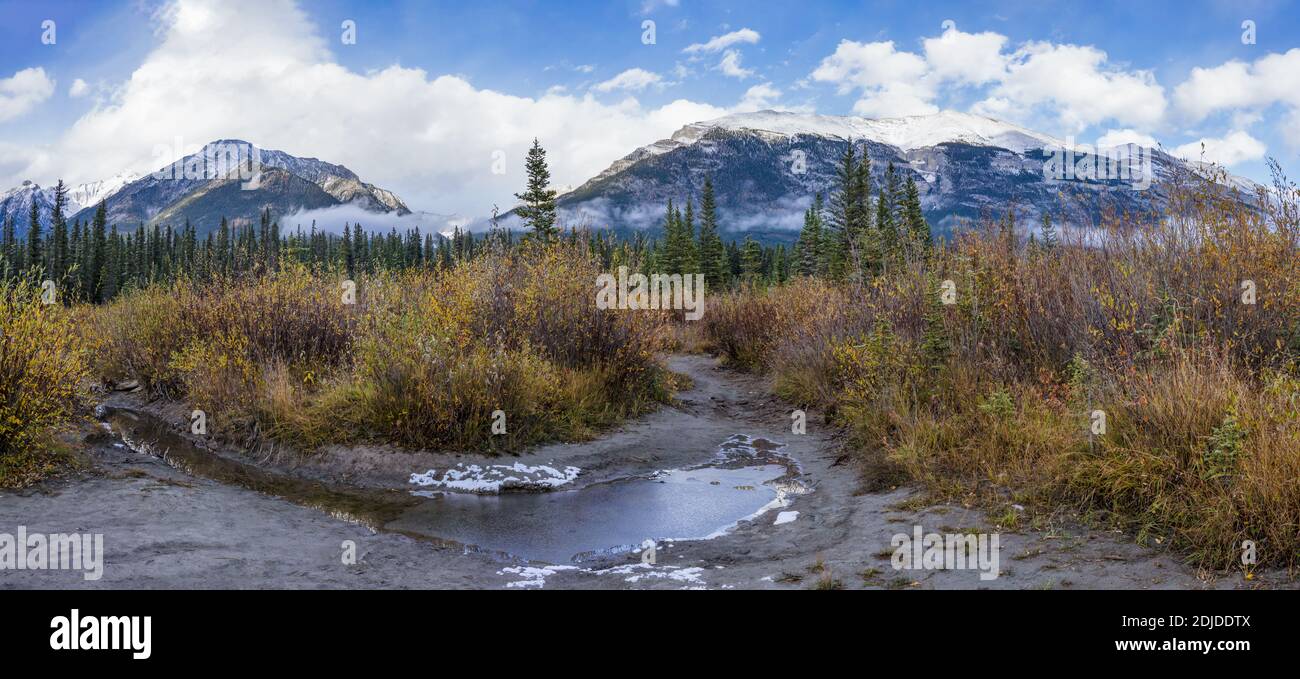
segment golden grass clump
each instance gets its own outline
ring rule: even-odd
[[[61,456],[53,431],[73,418],[83,402],[85,384],[89,377],[86,348],[78,341],[73,329],[73,313],[60,305],[44,305],[39,290],[28,283],[0,283],[0,487],[19,487],[27,485],[57,469]]]

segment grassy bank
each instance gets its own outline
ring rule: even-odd
[[[93,361],[93,371],[107,381],[137,380],[152,394],[182,401],[206,413],[208,433],[250,446],[288,446],[306,452],[323,443],[387,442],[410,448],[511,451],[542,441],[578,439],[667,397],[666,376],[652,358],[662,339],[660,316],[647,313],[597,312],[592,292],[599,266],[580,244],[562,243],[544,247],[532,244],[479,256],[446,270],[411,270],[358,276],[354,301],[346,298],[341,273],[289,265],[274,273],[194,284],[185,281],[126,294],[107,305],[87,310],[80,331],[101,345]],[[504,433],[493,433],[493,423],[504,423]]]
[[[980,502],[1012,524],[1011,503],[1027,505],[1041,517],[1065,507],[1185,554],[1194,565],[1217,568],[1240,567],[1243,541],[1256,543],[1259,565],[1300,567],[1300,237],[1294,188],[1284,185],[1284,200],[1261,210],[1245,206],[1213,187],[1175,196],[1169,215],[1152,224],[1113,218],[1082,242],[1066,234],[1059,243],[1025,243],[1005,221],[985,223],[945,247],[901,257],[876,276],[840,283],[805,277],[772,289],[736,292],[713,302],[703,324],[707,340],[734,364],[772,375],[777,391],[796,402],[824,407],[850,432],[862,460],[919,482],[939,496]],[[1252,305],[1242,298],[1248,287],[1256,295]]]

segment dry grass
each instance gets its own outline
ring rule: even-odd
[[[337,274],[292,268],[265,277],[135,292],[90,313],[82,331],[106,338],[95,367],[105,379],[136,378],[155,394],[182,399],[209,414],[209,429],[220,436],[250,444],[286,444],[305,451],[327,442],[392,442],[410,448],[515,450],[540,441],[578,438],[667,397],[666,376],[654,359],[665,321],[659,314],[596,310],[593,291],[598,269],[580,246],[563,244],[491,253],[446,271],[385,273],[357,281],[357,303],[345,305]],[[505,413],[505,434],[493,434],[494,410]]]
[[[853,434],[864,457],[883,455],[937,494],[1005,503],[1007,493],[1042,510],[1071,506],[1148,539],[1173,546],[1199,566],[1229,568],[1239,564],[1243,539],[1256,542],[1261,565],[1300,566],[1300,235],[1295,187],[1278,182],[1283,200],[1264,209],[1250,208],[1209,184],[1175,195],[1169,215],[1156,224],[1109,221],[1089,245],[1068,241],[1054,249],[1030,248],[996,224],[985,224],[932,254],[857,286],[801,279],[767,292],[740,292],[712,305],[706,326],[709,342],[738,365],[770,372],[782,396],[827,408]],[[936,294],[945,279],[956,283],[956,304],[940,305]],[[1106,433],[1092,434],[1092,412],[1105,411]],[[1257,303],[1242,303],[1242,281],[1255,284]]]
[[[85,382],[88,378],[86,358],[89,349],[76,340],[71,312],[60,305],[43,305],[40,298],[40,290],[24,283],[0,284],[0,487],[23,487],[55,471],[61,466],[61,448],[54,435],[54,430],[72,419],[83,402]]]

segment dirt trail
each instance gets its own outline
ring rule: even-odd
[[[846,588],[1191,588],[1242,586],[1239,576],[1204,581],[1171,556],[1137,546],[1125,536],[1082,530],[1000,532],[1000,578],[982,581],[975,570],[894,570],[890,564],[891,537],[922,525],[924,532],[994,531],[983,512],[945,505],[913,509],[915,491],[906,488],[883,493],[860,493],[861,481],[816,413],[809,413],[807,435],[791,435],[789,409],[770,396],[763,381],[719,368],[714,360],[699,356],[673,356],[668,365],[695,380],[676,405],[632,421],[594,442],[544,446],[517,458],[519,462],[581,468],[572,488],[704,463],[728,437],[738,433],[780,441],[800,466],[800,482],[811,490],[717,538],[659,545],[652,566],[635,553],[618,554],[572,566],[552,567],[368,528],[267,494],[190,475],[98,436],[90,445],[97,471],[19,492],[0,492],[0,533],[25,525],[29,533],[103,532],[106,553],[103,579],[88,583],[75,571],[0,571],[0,588],[499,588],[811,588],[825,577]],[[378,448],[366,450],[331,449],[307,464],[273,466],[278,473],[363,487],[406,488],[410,473],[462,463],[499,464],[517,460],[470,455],[401,453]],[[345,540],[356,544],[356,564],[346,566],[341,558]]]

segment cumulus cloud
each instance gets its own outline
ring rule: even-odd
[[[1089,126],[1107,121],[1113,121],[1142,128],[1149,128],[1162,122],[1166,107],[1164,91],[1149,71],[1124,71],[1110,66],[1105,52],[1090,46],[1030,42],[1009,56],[1006,74],[993,89],[988,99],[975,106],[976,111],[1019,117],[1044,110],[1069,131],[1081,131]]]
[[[1212,68],[1194,68],[1186,81],[1175,88],[1173,99],[1178,110],[1194,121],[1199,121],[1210,115],[1224,111],[1233,111],[1233,126],[1239,128],[1259,121],[1261,109],[1280,104],[1289,110],[1279,125],[1279,132],[1295,147],[1300,147],[1300,48],[1294,48],[1284,53],[1271,53],[1251,63],[1233,60]]]
[[[990,32],[974,34],[962,32],[954,28],[946,30],[939,38],[928,38],[923,41],[925,60],[931,73],[940,79],[977,85],[1001,79],[1005,75],[1007,58],[1001,53],[1008,39],[1004,36]]]
[[[749,78],[753,73],[752,69],[746,69],[741,66],[741,56],[739,52],[735,50],[727,50],[716,68],[726,76],[741,79]]]
[[[477,87],[465,78],[396,65],[361,73],[335,63],[320,32],[300,8],[288,0],[176,0],[160,16],[159,43],[134,72],[42,152],[22,154],[29,162],[7,175],[7,186],[29,178],[46,181],[61,176],[73,183],[109,177],[125,169],[148,173],[173,158],[158,159],[160,150],[172,149],[172,157],[215,139],[232,138],[346,165],[367,181],[397,192],[411,207],[446,214],[487,214],[495,202],[506,210],[522,183],[524,154],[535,136],[546,146],[556,184],[578,185],[635,148],[666,137],[687,123],[724,116],[728,109],[682,99],[655,107],[643,106],[632,96],[607,105],[589,94],[579,96],[552,91],[537,97],[520,97]],[[13,95],[0,99],[0,111],[13,111]],[[28,83],[31,74],[16,79]]]
[[[55,83],[46,74],[43,68],[35,67],[18,71],[8,78],[0,79],[0,123],[21,116],[49,98],[54,93]]]
[[[738,111],[752,111],[777,108],[782,91],[768,83],[761,83],[751,87],[747,90],[737,108]]]
[[[1213,68],[1194,68],[1187,80],[1175,89],[1174,100],[1180,110],[1197,120],[1217,111],[1249,108],[1281,102],[1294,106],[1300,106],[1300,47],[1281,54],[1272,53],[1250,64],[1239,61],[1230,61]]]
[[[593,90],[601,92],[608,92],[616,90],[641,91],[650,86],[662,85],[662,78],[658,74],[639,68],[631,68],[610,79],[593,86]]]
[[[931,103],[935,95],[931,80],[926,78],[929,68],[925,60],[916,54],[897,50],[892,41],[861,43],[849,40],[842,40],[833,54],[823,59],[811,75],[812,80],[836,84],[839,94],[862,91],[862,96],[854,106],[854,112],[866,116],[896,116],[934,113],[939,109]]]
[[[898,49],[893,41],[865,42],[841,40],[834,53],[824,58],[810,76],[812,81],[834,84],[840,94],[860,93],[853,110],[861,115],[888,116],[922,114],[937,112],[936,99],[951,84],[984,87],[983,99],[971,107],[976,113],[1023,122],[1044,115],[1071,133],[1108,121],[1148,130],[1163,121],[1166,105],[1164,91],[1149,71],[1127,71],[1110,64],[1106,53],[1093,47],[1032,41],[1008,53],[1006,37],[992,32],[966,33],[951,27],[938,37],[923,39],[921,54]]]
[[[1221,138],[1204,138],[1176,147],[1173,151],[1174,155],[1192,161],[1203,160],[1220,164],[1228,167],[1241,163],[1262,159],[1267,151],[1266,145],[1246,132],[1237,130]]]
[[[693,44],[683,49],[683,53],[693,54],[718,52],[738,44],[756,44],[761,38],[760,33],[748,28],[743,28],[736,31],[713,37],[707,42]]]
[[[83,96],[89,92],[89,85],[82,79],[78,78],[77,77],[69,88],[68,93],[69,97],[78,98]]]
[[[1150,135],[1142,133],[1132,129],[1126,128],[1124,129],[1110,129],[1098,138],[1096,144],[1097,148],[1106,148],[1128,144],[1134,144],[1148,148],[1155,148],[1159,146],[1158,141]]]

